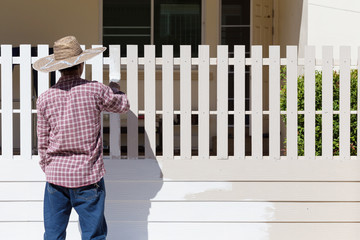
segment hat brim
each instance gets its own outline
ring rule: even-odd
[[[106,47],[98,47],[100,48],[85,49],[80,55],[72,57],[66,59],[58,60],[55,59],[54,54],[39,59],[33,64],[33,68],[38,71],[45,72],[50,72],[67,68],[77,65],[86,61],[102,53],[106,50]]]

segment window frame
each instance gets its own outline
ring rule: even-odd
[[[203,45],[205,41],[205,31],[204,33],[205,27],[204,28],[205,22],[205,14],[206,4],[206,0],[201,0],[201,20],[200,35],[201,41],[200,39],[200,44]],[[99,6],[99,25],[98,30],[99,28],[99,43],[103,45],[103,1],[105,0],[98,0]],[[154,4],[155,6],[154,1],[156,0],[149,0],[151,5],[150,7],[151,9],[151,13],[150,32],[150,44],[154,46]]]

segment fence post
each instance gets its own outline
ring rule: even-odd
[[[199,48],[199,70],[198,75],[199,73],[198,82],[198,100],[199,112],[198,127],[199,131],[198,132],[198,139],[199,143],[198,145],[199,159],[209,159],[209,136],[210,138],[209,131],[209,112],[210,108],[209,103],[210,98],[209,93],[210,89],[209,84],[210,86],[209,79],[209,71],[210,67],[209,62],[209,45],[200,45]]]
[[[263,87],[263,71],[262,46],[252,46],[251,52],[252,56],[251,57],[252,61],[251,74],[251,129],[252,154],[252,157],[256,159],[261,159],[263,155],[263,102],[263,91],[262,93]]]
[[[310,46],[306,46],[305,51],[305,75],[304,79],[305,83],[305,114],[304,119],[305,123],[304,130],[304,138],[305,147],[304,145],[305,157],[308,159],[315,159],[315,47]]]
[[[145,55],[144,62],[145,60],[144,73],[144,97],[145,119],[145,158],[149,158],[151,159],[155,158],[156,152],[156,131],[155,133],[156,125],[156,91],[155,68],[155,45],[145,45]]]
[[[1,45],[1,111],[2,109],[1,115],[2,137],[1,136],[2,142],[2,155],[4,159],[13,159],[13,90],[13,84],[12,63],[13,65],[12,56],[12,45]]]
[[[129,159],[136,159],[138,156],[138,45],[128,45],[127,48],[127,94],[130,104],[130,109],[127,114],[127,154]]]
[[[162,81],[162,90],[163,102],[162,100],[163,108],[163,128],[162,132],[163,136],[163,144],[162,148],[164,159],[173,159],[174,155],[174,124],[173,126],[174,118],[174,89],[173,70],[173,66],[174,62],[173,57],[173,46],[163,46],[163,52]]]
[[[180,125],[180,151],[181,159],[191,159],[191,151],[192,143],[191,134],[192,130],[191,121],[191,64],[191,46],[180,46],[180,107],[181,114]]]
[[[20,107],[20,154],[22,159],[31,159],[32,153],[32,98],[31,94],[32,90],[31,77],[31,45],[20,45]]]
[[[217,51],[217,159],[228,159],[228,69],[229,65],[228,58],[228,46],[218,46]]]
[[[120,114],[116,113],[110,113],[110,123],[109,121],[110,127],[109,135],[110,157],[112,159],[117,159],[121,157],[121,135],[120,131],[121,127],[121,123]],[[109,45],[109,56],[110,60],[109,65],[109,75],[110,81],[120,82],[121,74],[121,64],[120,62],[121,58],[120,49],[120,45]]]
[[[280,55],[280,46],[270,46],[269,51],[269,55],[270,59],[269,66],[269,112],[269,153],[270,159],[280,159],[280,115]]]
[[[351,62],[350,53],[351,55],[350,47],[345,46],[341,46],[340,49],[340,110],[339,131],[340,135],[339,139],[340,149],[340,158],[344,160],[350,159],[350,86],[351,88],[350,81],[350,60]]]
[[[330,46],[324,46],[322,49],[322,56],[323,60],[322,65],[322,155],[323,159],[327,160],[332,159],[333,155],[333,48]]]
[[[297,46],[287,46],[287,95],[286,93],[287,99],[287,155],[288,159],[292,160],[297,159],[298,153],[298,148],[297,141],[298,133],[297,135],[298,128],[297,99],[298,101],[297,86]]]
[[[241,46],[234,46],[234,157],[237,159],[245,159],[245,46],[243,45]]]

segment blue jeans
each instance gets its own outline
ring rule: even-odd
[[[107,231],[107,227],[104,215],[105,197],[105,186],[104,181],[102,178],[98,183],[87,186],[76,188],[68,188],[55,185],[50,183],[46,183],[44,202],[44,223],[45,227],[44,240],[64,240],[66,236],[66,230],[72,208],[74,208],[78,214],[81,231],[82,240],[102,240],[106,239]]]

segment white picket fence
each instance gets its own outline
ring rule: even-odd
[[[323,47],[323,60],[315,59],[315,47],[305,47],[305,58],[297,58],[297,46],[288,46],[286,50],[286,58],[280,58],[280,46],[270,46],[268,59],[262,57],[262,46],[252,46],[250,59],[245,57],[245,46],[235,46],[234,57],[229,59],[228,46],[217,46],[217,58],[209,58],[209,46],[200,46],[198,58],[192,58],[190,46],[181,46],[180,58],[173,58],[173,46],[162,46],[163,58],[155,58],[155,46],[145,46],[145,57],[138,57],[138,47],[134,45],[127,46],[127,58],[120,57],[120,46],[112,45],[110,49],[109,57],[98,56],[86,63],[91,65],[92,79],[103,82],[103,68],[109,66],[109,79],[121,79],[121,69],[126,68],[127,76],[127,94],[131,104],[131,113],[127,117],[127,155],[121,157],[121,136],[120,115],[110,114],[110,158],[122,158],[134,159],[139,157],[138,117],[140,113],[145,115],[144,127],[146,135],[145,142],[145,158],[156,158],[171,159],[177,158],[184,159],[207,159],[211,158],[224,159],[243,159],[247,158],[258,159],[266,158],[275,159],[298,159],[297,130],[297,119],[299,114],[305,114],[305,159],[315,159],[315,114],[322,114],[323,123],[322,140],[324,158],[329,159],[333,158],[332,142],[333,122],[333,114],[340,114],[340,159],[347,159],[356,157],[350,155],[350,114],[359,114],[359,111],[350,111],[350,68],[352,67],[349,47],[341,47],[340,52],[340,60],[333,60],[333,48]],[[20,158],[32,159],[32,133],[32,115],[37,112],[32,108],[31,77],[32,65],[39,57],[31,57],[31,45],[20,45],[20,57],[12,56],[12,45],[1,45],[1,135],[2,159],[12,159],[18,157],[13,155],[13,114],[20,114]],[[338,64],[341,73],[340,82],[341,108],[339,112],[334,112],[332,108],[332,70]],[[315,111],[315,67],[323,70],[323,111]],[[299,66],[304,66],[305,82],[305,111],[297,111],[297,79]],[[287,111],[280,111],[280,65],[287,65]],[[20,64],[20,109],[13,108],[13,64]],[[210,85],[209,74],[211,64],[217,67],[216,111],[210,111]],[[228,75],[230,65],[234,65],[234,111],[228,111]],[[251,66],[251,111],[245,109],[245,66]],[[210,156],[210,118],[214,114],[216,118],[217,156]],[[263,109],[263,66],[269,66],[269,109]],[[198,109],[192,108],[191,73],[193,68],[197,68],[198,76]],[[287,114],[286,139],[287,137],[286,156],[281,156],[280,123],[280,114]],[[180,114],[180,156],[174,156],[174,114]],[[180,109],[174,109],[174,68],[180,68]],[[251,115],[251,156],[245,155],[245,115]],[[269,116],[269,156],[263,156],[263,115]],[[160,115],[162,120],[162,156],[156,156],[156,115]],[[198,115],[198,155],[192,155],[192,134],[192,115]],[[156,109],[156,71],[162,71],[162,109]],[[228,151],[229,139],[228,115],[234,115],[234,155],[229,157]],[[49,74],[39,72],[38,81],[38,96],[49,88]],[[144,109],[139,109],[139,68],[144,70]],[[49,54],[49,45],[38,45],[38,56],[41,57]],[[58,71],[55,76],[60,77]]]
[[[156,58],[154,46],[145,46],[145,57],[138,57],[136,46],[127,46],[127,58],[120,57],[120,46],[110,46],[110,57],[99,56],[88,62],[86,68],[91,71],[91,78],[101,82],[105,80],[104,74],[109,67],[109,80],[122,78],[121,86],[130,99],[131,109],[127,115],[110,114],[110,155],[105,160],[106,172],[107,202],[105,212],[109,228],[109,240],[125,239],[132,240],[233,240],[244,239],[257,240],[302,239],[355,240],[360,239],[360,162],[350,154],[350,116],[360,112],[350,108],[350,69],[359,69],[360,63],[350,62],[350,47],[341,48],[340,60],[333,59],[333,49],[329,47],[322,48],[322,59],[315,59],[315,47],[306,47],[305,59],[297,57],[297,47],[287,46],[285,58],[280,58],[280,47],[271,45],[268,58],[262,58],[262,46],[252,46],[251,58],[246,57],[245,46],[236,46],[233,57],[229,58],[228,47],[218,45],[217,58],[209,58],[209,46],[200,46],[198,58],[192,58],[190,48],[186,46],[181,46],[181,56],[174,59],[171,46],[163,46],[163,58]],[[12,45],[2,45],[0,61],[1,67],[1,137],[0,178],[0,226],[1,240],[42,239],[43,225],[42,204],[46,179],[38,164],[38,156],[33,154],[33,138],[36,112],[33,98],[31,64],[38,58],[31,55],[31,46],[20,45],[20,56],[12,56]],[[335,68],[340,70],[340,110],[334,111],[332,105],[332,73]],[[323,71],[323,109],[315,109],[315,68]],[[280,68],[283,64],[287,69],[287,111],[280,110]],[[305,156],[298,156],[297,133],[297,118],[305,114]],[[305,111],[297,111],[297,81],[298,73],[305,73]],[[333,117],[336,113],[340,115],[340,156],[334,156],[332,139],[333,129]],[[315,156],[315,117],[322,114],[322,156]],[[76,240],[81,238],[78,226],[78,215],[73,211],[67,231],[67,239]],[[286,132],[287,144],[285,157],[281,153],[280,116],[287,114]],[[234,67],[234,110],[228,111],[229,88],[228,83]],[[38,73],[38,95],[49,88],[49,74]],[[145,115],[145,158],[138,148],[142,144],[140,115]],[[246,105],[247,65],[251,67],[250,109]],[[269,120],[269,154],[264,156],[263,146],[267,140],[263,138],[267,116]],[[17,138],[18,116],[20,114],[20,155],[14,152],[13,139]],[[158,119],[162,119],[163,137],[161,154],[157,155],[156,146],[160,144]],[[49,51],[49,45],[37,45],[38,56],[46,56]],[[210,141],[213,136],[217,137],[217,154],[210,153]],[[269,109],[263,103],[267,81],[262,78],[269,80]],[[180,115],[180,130],[174,124],[174,114]],[[192,142],[196,133],[198,137],[198,150],[194,151]],[[120,146],[124,145],[125,129],[127,140],[127,152],[121,151]],[[234,129],[230,128],[227,120],[234,115]],[[198,115],[198,126],[193,126],[192,115]],[[250,116],[250,128],[246,128],[246,115]],[[20,96],[20,108],[12,101]],[[234,143],[234,154],[229,154],[228,149]],[[247,148],[250,138],[252,148],[249,156]],[[190,90],[197,84],[198,92]],[[175,137],[176,133],[180,135],[180,143]],[[144,107],[141,101],[144,90]],[[162,82],[158,78],[160,71],[162,75]],[[179,144],[180,152],[174,150]],[[191,78],[198,74],[197,81]],[[180,81],[176,78],[180,71]]]

